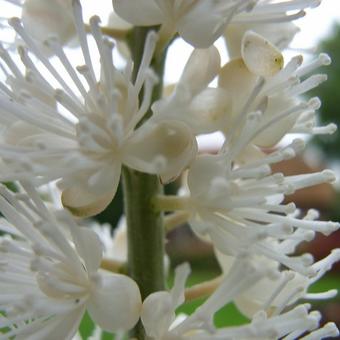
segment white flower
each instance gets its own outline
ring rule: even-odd
[[[59,185],[63,192],[62,197],[63,205],[78,216],[90,216],[102,211],[111,201],[116,192],[122,165],[144,172],[158,175],[166,182],[178,176],[196,154],[197,146],[196,141],[190,130],[185,124],[171,120],[149,121],[135,129],[150,105],[153,86],[157,80],[149,67],[157,36],[151,32],[146,43],[144,56],[135,83],[131,79],[131,61],[123,71],[119,71],[114,67],[112,59],[112,43],[100,33],[98,17],[93,17],[90,21],[92,36],[96,42],[101,61],[100,78],[96,76],[90,54],[79,1],[73,1],[74,18],[85,64],[74,69],[57,40],[53,38],[44,42],[62,64],[61,69],[48,60],[27,33],[18,19],[12,19],[11,24],[29,47],[29,51],[20,48],[21,58],[28,76],[23,75],[8,54],[3,53],[3,63],[8,72],[9,84],[16,84],[11,88],[1,84],[0,89],[4,93],[0,98],[2,116],[0,122],[7,127],[2,143],[1,156],[7,162],[8,169],[1,172],[0,180],[33,179],[37,185],[61,178]],[[47,82],[30,58],[29,52],[33,53],[48,71],[56,87]],[[144,84],[144,98],[140,104],[138,96]],[[63,68],[68,72],[64,77],[60,75]],[[56,106],[54,98],[59,102]]]
[[[185,283],[190,271],[188,264],[184,264],[176,269],[175,282],[171,292],[163,291],[150,294],[144,301],[141,313],[141,318],[147,335],[153,339],[161,340],[162,339],[167,339],[167,335],[169,328],[176,318],[175,311],[177,307],[184,303],[184,291]]]
[[[2,328],[6,327],[8,331],[2,338],[15,336],[16,339],[43,339],[51,335],[59,339],[71,339],[76,332],[86,309],[93,320],[103,329],[111,332],[130,329],[134,326],[140,316],[141,298],[137,284],[127,276],[106,272],[99,269],[102,256],[102,245],[96,234],[88,228],[79,227],[67,212],[63,211],[53,215],[44,205],[38,195],[30,185],[25,185],[28,195],[23,193],[15,194],[1,186],[0,209],[5,218],[1,220],[1,231],[10,234],[2,237],[0,249],[1,259],[0,295],[2,316],[0,322]]]
[[[293,157],[301,146],[297,140],[288,147],[253,161],[237,166],[233,165],[233,158],[227,154],[198,156],[196,160],[189,169],[187,181],[190,194],[180,197],[178,209],[191,212],[190,224],[195,232],[200,236],[205,237],[212,241],[213,245],[224,254],[236,256],[245,252],[255,255],[262,255],[278,262],[291,269],[307,276],[315,274],[314,268],[310,266],[313,260],[309,254],[291,257],[297,244],[305,240],[311,240],[317,231],[327,235],[339,228],[339,223],[314,221],[317,216],[311,213],[303,219],[296,218],[298,213],[294,204],[282,205],[284,194],[290,193],[302,188],[334,180],[334,175],[331,171],[290,177],[285,177],[281,174],[271,174],[269,164]],[[230,150],[231,155],[235,154]]]
[[[325,81],[327,77],[322,74],[308,75],[322,65],[330,65],[330,59],[326,54],[320,54],[318,58],[302,66],[302,56],[295,56],[282,70],[283,58],[280,52],[264,38],[253,32],[247,31],[243,37],[241,51],[242,57],[229,61],[221,70],[219,77],[219,86],[227,92],[232,100],[228,119],[222,128],[227,138],[226,144],[238,143],[241,149],[250,143],[263,147],[271,147],[280,141],[287,133],[330,134],[336,130],[334,123],[323,127],[316,127],[315,111],[320,107],[320,101],[315,98],[306,103],[300,96]],[[242,128],[244,132],[240,132]]]
[[[113,5],[116,13],[129,22],[137,26],[142,26],[163,25],[162,30],[171,35],[177,32],[188,42],[199,48],[208,48],[223,32],[225,27],[235,13],[248,8],[253,1],[248,0],[241,2],[233,0],[229,1],[192,0],[168,1],[140,0],[137,5],[135,1],[125,0],[114,0]]]
[[[269,315],[278,315],[285,309],[295,303],[298,299],[317,300],[333,298],[337,294],[337,290],[335,289],[317,293],[308,293],[309,287],[323,276],[331,268],[333,264],[340,260],[340,249],[335,249],[329,256],[315,263],[311,266],[315,274],[311,277],[307,277],[290,270],[283,270],[276,278],[263,278],[256,283],[249,289],[235,299],[234,302],[240,311],[249,318],[253,317],[258,311],[263,310]],[[227,275],[235,259],[231,256],[227,256],[216,251],[217,258],[225,275]],[[278,262],[256,256],[252,260],[265,267],[278,269]]]
[[[250,324],[241,326],[220,328],[216,329],[213,323],[213,315],[219,309],[236,298],[264,277],[276,278],[278,273],[276,269],[269,269],[245,258],[237,260],[223,280],[221,284],[211,296],[189,316],[175,319],[175,309],[184,302],[184,295],[185,283],[190,271],[186,264],[180,266],[176,269],[175,282],[170,292],[157,292],[149,295],[143,302],[141,317],[147,336],[154,340],[175,340],[190,339],[194,340],[259,339],[277,339],[285,336],[294,339],[308,331],[314,331],[318,326],[321,315],[317,312],[308,312],[310,305],[300,305],[284,313],[271,316],[260,310],[253,318]],[[313,339],[312,335],[323,334],[334,337],[338,332],[335,324],[329,324],[326,329],[322,328],[308,335]]]
[[[313,7],[319,4],[319,0],[311,0],[301,1],[295,0],[285,1],[247,0],[243,1],[233,0],[216,0],[218,1],[204,0],[139,0],[137,4],[134,0],[113,0],[113,5],[116,12],[124,19],[136,26],[145,26],[162,25],[161,31],[163,31],[170,35],[178,32],[182,38],[194,46],[200,48],[206,48],[213,44],[216,39],[223,34],[224,30],[230,22],[240,23],[249,22],[257,22],[264,23],[273,21],[275,26],[276,22],[293,20],[304,15],[303,8]]]
[[[152,105],[152,109],[155,115],[152,119],[156,120],[167,119],[184,122],[195,134],[208,133],[218,131],[221,125],[223,126],[231,109],[231,100],[227,91],[221,88],[217,88],[209,87],[209,83],[217,76],[220,71],[220,56],[216,47],[212,46],[207,49],[195,49],[188,60],[180,79],[170,96],[159,100]]]

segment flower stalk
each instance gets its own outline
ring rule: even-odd
[[[166,195],[160,195],[156,197],[155,197],[153,201],[153,203],[155,210],[160,211],[174,211],[183,210],[185,211],[190,209],[190,205],[191,203],[190,198],[186,197],[182,197],[173,195],[164,196]]]
[[[152,203],[154,197],[162,193],[163,189],[161,184],[157,176],[144,173],[124,167],[123,176],[124,204],[127,224],[128,246],[128,270],[129,274],[136,282],[140,289],[141,295],[143,300],[151,293],[165,289],[165,284],[164,265],[163,261],[164,255],[164,230],[162,213],[155,210]],[[133,31],[129,39],[132,56],[134,63],[134,71],[133,78],[136,79],[139,66],[141,62],[145,43],[149,29],[137,27]],[[152,66],[159,79],[158,83],[153,90],[153,101],[160,98],[162,91],[162,81],[165,57],[161,59],[153,60]],[[133,331],[133,336],[140,340],[146,339],[145,331],[140,321],[135,327]],[[143,118],[146,119],[151,115],[150,109]]]

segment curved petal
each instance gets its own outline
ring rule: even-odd
[[[88,301],[87,309],[93,321],[99,325],[103,329],[110,332],[114,332],[119,330],[126,331],[132,328],[138,321],[142,304],[141,296],[138,286],[133,280],[126,276],[118,274],[111,274],[103,273],[96,279],[98,279],[91,295]]]
[[[189,164],[196,155],[197,151],[197,145],[196,140],[189,128],[184,123],[168,120],[170,121],[152,122],[148,122],[138,129],[126,143],[123,152],[123,161],[127,166],[140,171],[152,174],[156,174],[160,176],[163,182],[167,182],[178,176]]]
[[[182,17],[180,17],[177,22],[177,30],[184,40],[185,40],[196,48],[207,48],[213,44],[218,37],[222,35],[225,28],[225,14],[221,12],[218,2],[222,1],[197,1]]]
[[[103,253],[103,245],[98,236],[94,231],[88,228],[82,227],[77,228],[72,228],[71,230],[74,243],[76,247],[78,254],[83,258],[88,273],[93,273],[97,271],[100,265],[102,259]]]
[[[219,158],[213,155],[200,155],[196,159],[190,167],[187,178],[189,190],[190,190],[191,196],[196,197],[207,194],[209,192],[213,179],[217,177],[224,177],[225,173],[225,168],[221,162],[219,162]]]
[[[238,155],[237,156],[235,160],[238,164],[245,164],[253,162],[265,157],[266,155],[263,150],[260,149],[260,148],[253,144],[250,144],[244,148],[242,152]]]
[[[165,291],[161,291],[150,294],[144,301],[141,312],[141,319],[147,335],[153,339],[163,339],[164,334],[166,334],[171,324],[175,319],[175,310],[174,306],[172,302],[172,297],[170,293]]]
[[[175,281],[170,293],[172,297],[172,301],[174,308],[176,308],[180,306],[180,305],[184,303],[185,299],[184,292],[185,294],[185,286],[187,279],[190,274],[191,271],[190,266],[188,263],[184,263],[176,267],[175,272]]]
[[[48,38],[55,35],[61,43],[64,44],[71,40],[75,36],[76,32],[71,7],[71,1],[60,0],[58,1],[34,0],[26,0],[23,5],[22,19],[25,29],[32,37],[40,42],[44,42]]]
[[[164,98],[153,104],[152,109],[155,115],[152,117],[153,122],[167,120],[181,121],[187,124],[191,129],[195,135],[212,133],[222,129],[222,131],[224,126],[229,126],[232,109],[232,100],[228,92],[221,88],[206,88],[195,96],[188,98],[189,102],[185,102],[181,106],[181,101],[176,95],[169,98]]]
[[[275,75],[277,73],[283,68],[284,62],[283,56],[279,49],[278,49],[267,40],[258,34],[252,31],[247,31],[244,35],[242,40],[241,53],[244,62],[250,71],[255,74],[259,76],[268,77]]]
[[[217,260],[221,268],[224,275],[228,275],[229,272],[235,260],[235,257],[231,256],[229,256],[221,252],[216,248],[214,246],[214,252]]]
[[[213,224],[208,221],[210,220],[206,220],[206,216],[205,215],[201,216],[201,214],[197,213],[196,213],[188,221],[191,228],[191,229],[197,237],[208,244],[211,244],[211,238],[209,235],[209,231],[212,227],[213,229]]]
[[[241,58],[232,60],[225,65],[221,70],[219,76],[219,80],[218,85],[225,90],[229,95],[232,100],[232,114],[233,118],[239,114],[243,107],[245,102],[245,98],[249,97],[256,83],[257,76],[250,72],[246,66]],[[228,126],[224,129],[228,131]]]
[[[194,130],[195,134],[211,133],[223,129],[222,127],[229,125],[232,108],[232,102],[228,92],[220,88],[208,88],[204,90],[192,100],[188,115],[182,119],[188,121],[189,126]]]
[[[220,69],[220,56],[218,51],[216,47],[212,46],[207,49],[195,49],[191,54],[186,64],[180,79],[178,83],[185,85],[188,89],[192,95],[197,94],[207,87],[210,82],[216,77]]]
[[[107,207],[114,197],[119,183],[121,168],[117,166],[116,168],[111,168],[111,172],[106,173],[106,178],[104,173],[102,181],[108,184],[104,192],[97,191],[93,191],[93,188],[89,188],[88,178],[84,178],[74,185],[67,187],[63,190],[61,198],[63,206],[69,210],[74,215],[80,217],[86,217],[93,216],[101,212]]]
[[[108,27],[110,27],[118,30],[127,31],[133,28],[133,27],[130,23],[126,21],[122,18],[114,11],[113,10],[109,16],[108,23],[107,22]]]
[[[113,0],[113,7],[115,11],[120,17],[136,26],[151,26],[161,24],[165,21],[165,17],[162,11],[157,5],[155,1],[151,0],[140,0],[136,1],[134,0]]]
[[[150,294],[144,301],[141,312],[141,320],[148,336],[154,339],[163,339],[163,337],[168,331],[176,316],[175,313],[176,308],[184,302],[184,297],[185,283],[190,273],[190,267],[186,262],[175,269],[175,282],[170,292],[162,291]]]
[[[294,125],[297,119],[297,114],[292,114],[282,119],[281,119],[262,132],[254,138],[253,143],[259,146],[264,147],[269,147],[273,146],[279,142],[290,130]],[[261,123],[264,124],[272,119],[277,115],[286,110],[292,107],[296,104],[295,100],[293,98],[280,96],[277,96],[269,98],[267,107],[264,113],[263,118]]]
[[[234,23],[229,24],[224,34],[225,40],[230,58],[239,58],[241,55],[241,44],[243,36],[246,31],[252,30],[258,34],[269,40],[272,44],[276,46],[282,50],[288,47],[289,44],[292,40],[299,29],[294,23],[290,22],[284,22],[282,23],[275,23],[275,26],[271,23],[258,24],[254,25],[253,23]]]

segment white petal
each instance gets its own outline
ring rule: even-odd
[[[59,339],[68,340],[72,339],[74,335],[77,331],[82,318],[84,314],[85,308],[82,306],[71,312],[67,314],[53,317],[52,318],[41,323],[38,323],[37,326],[32,328],[28,327],[29,330],[15,337],[15,339],[22,340],[41,340],[51,338],[52,334],[54,339]]]
[[[175,281],[173,286],[171,290],[171,294],[174,307],[176,308],[180,306],[180,305],[184,303],[185,299],[184,292],[185,294],[185,287],[186,281],[191,271],[188,263],[184,263],[181,265],[176,267],[175,272]]]
[[[31,144],[26,142],[26,138],[30,138],[32,136],[41,135],[45,135],[46,133],[41,129],[33,125],[27,123],[20,120],[15,122],[5,130],[2,138],[8,143],[14,145],[33,145]]]
[[[72,232],[73,240],[77,249],[77,251],[84,261],[88,273],[92,273],[97,271],[100,265],[102,259],[103,253],[103,245],[98,236],[94,231],[84,227],[79,227],[71,230]]]
[[[160,9],[153,0],[137,0],[139,1],[131,0],[113,0],[113,5],[115,12],[125,20],[137,26],[151,26],[161,24],[165,19],[164,15]]]
[[[76,33],[71,6],[71,1],[60,0],[58,1],[34,0],[28,0],[24,2],[22,16],[23,23],[26,31],[35,39],[42,42],[51,36],[56,36],[63,45],[74,37]]]
[[[93,192],[93,190],[90,190],[86,179],[83,181],[82,185],[75,185],[67,188],[63,190],[61,199],[63,206],[69,210],[73,215],[81,217],[87,217],[95,215],[99,213],[105,209],[110,203],[114,197],[119,183],[120,175],[120,167],[115,168],[117,169],[112,169],[112,173],[107,174],[109,175],[113,175],[111,180],[107,183],[107,190],[103,193],[97,192]]]
[[[280,50],[287,48],[289,44],[299,30],[295,24],[291,22],[285,22],[283,23],[275,23],[275,26],[271,23],[259,24],[245,23],[229,24],[224,35],[230,58],[239,58],[241,55],[241,44],[243,36],[247,30],[252,30],[270,41],[274,45],[280,48]]]
[[[108,27],[111,27],[119,30],[126,31],[127,31],[133,28],[133,27],[131,24],[120,17],[119,17],[115,11],[113,11],[109,16],[108,23]]]
[[[231,256],[229,256],[221,252],[215,247],[214,248],[214,252],[220,266],[222,270],[223,274],[228,274],[235,260],[235,257]]]
[[[207,49],[195,49],[190,56],[183,71],[182,75],[179,81],[180,84],[184,84],[186,88],[190,91],[191,95],[197,94],[207,87],[210,82],[216,77],[220,69],[220,56],[218,51],[216,47],[212,46]]]
[[[219,76],[219,87],[223,88],[229,95],[232,101],[232,119],[242,112],[240,112],[245,104],[245,98],[249,97],[256,83],[257,76],[250,72],[246,66],[241,58],[232,60],[225,65],[221,70]],[[226,133],[230,127],[227,125],[223,127]]]
[[[202,155],[198,156],[189,169],[188,178],[187,180],[191,195],[194,196],[205,195],[209,190],[211,186],[211,182],[214,178],[219,177],[223,177],[225,174],[225,167],[223,163],[218,161],[218,157],[211,155]]]
[[[211,133],[220,130],[224,126],[229,125],[231,113],[232,102],[228,92],[220,88],[207,88],[195,97],[193,99],[191,103],[189,112],[187,113],[187,117],[183,117],[183,120],[187,120],[188,123],[195,132],[197,134]]]
[[[60,148],[64,147],[69,148],[75,147],[77,144],[73,140],[61,137],[45,131],[35,126],[30,124],[23,121],[18,121],[13,124],[5,131],[4,136],[5,141],[10,144],[15,145],[31,146],[35,147],[40,146],[49,147],[53,149],[57,146]]]
[[[245,148],[243,149],[242,153],[238,154],[236,159],[238,164],[245,164],[253,162],[265,157],[266,155],[260,148],[255,145],[251,144],[250,144]]]
[[[132,328],[138,321],[142,304],[141,297],[138,286],[133,280],[126,276],[118,274],[111,274],[102,273],[98,279],[88,302],[87,309],[93,321],[99,325],[103,329],[110,332],[114,332],[119,330],[126,331]]]
[[[172,297],[170,293],[165,291],[162,291],[151,294],[144,300],[141,312],[141,319],[147,335],[153,339],[162,339],[164,334],[166,334],[170,326],[175,319],[175,309],[172,302]]]
[[[224,23],[225,21],[224,13],[221,13],[218,2],[222,2],[221,1],[198,1],[183,15],[179,19],[177,23],[177,29],[182,38],[195,47],[200,48],[207,48],[213,44],[218,37],[222,35],[225,27]]]
[[[180,122],[170,121],[162,121],[157,123],[149,122],[138,129],[127,142],[124,151],[124,163],[132,168],[143,172],[160,175],[162,180],[166,182],[178,176],[189,164],[195,156],[197,152],[197,145],[196,140],[188,126]]]
[[[244,35],[242,41],[241,54],[245,64],[251,72],[257,75],[265,77],[273,76],[283,68],[284,61],[281,52],[273,45],[267,40],[253,31],[247,31]]]
[[[257,136],[254,139],[253,143],[259,146],[264,147],[269,147],[273,146],[279,142],[290,130],[294,125],[297,118],[297,114],[291,114],[275,123],[271,125]],[[274,118],[278,114],[294,106],[296,103],[293,98],[281,96],[277,96],[269,98],[268,102],[268,106],[264,112],[262,124],[264,124]]]

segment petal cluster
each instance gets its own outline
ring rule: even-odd
[[[294,0],[283,1],[247,0],[243,1],[231,0],[219,0],[215,1],[205,0],[142,0],[138,2],[138,6],[133,0],[113,0],[113,6],[117,14],[127,21],[137,26],[145,26],[162,25],[161,31],[171,36],[177,32],[184,40],[198,48],[206,48],[213,44],[215,40],[221,36],[227,28],[230,23],[240,24],[242,27],[245,23],[256,24],[264,24],[273,22],[277,23],[290,21],[299,18],[305,14],[304,9],[310,7],[315,7],[321,2],[317,0],[301,1]]]
[[[151,294],[143,303],[141,317],[147,336],[154,340],[187,339],[213,340],[232,339],[278,339],[283,337],[295,339],[320,339],[326,337],[335,337],[339,334],[334,323],[329,323],[322,328],[318,329],[320,314],[315,311],[310,311],[310,305],[306,304],[299,305],[288,311],[280,311],[274,314],[259,310],[252,318],[251,323],[241,326],[217,328],[213,325],[212,315],[225,304],[231,301],[258,282],[262,280],[276,280],[278,272],[261,264],[246,258],[236,260],[229,272],[223,279],[220,285],[210,297],[189,316],[179,316],[175,319],[175,311],[185,294],[185,282],[190,272],[188,264],[183,264],[177,268],[174,286],[169,292],[164,291]],[[308,335],[302,337],[307,331]]]
[[[298,304],[299,299],[327,299],[335,296],[336,290],[310,294],[309,287],[326,273],[340,258],[340,250],[336,249],[316,263],[311,254],[295,254],[301,242],[312,240],[318,232],[327,236],[340,228],[340,223],[319,220],[316,210],[302,212],[293,203],[285,204],[285,196],[301,189],[324,183],[334,183],[335,175],[331,170],[288,176],[271,171],[273,164],[294,158],[304,149],[304,140],[290,138],[290,142],[282,143],[284,137],[297,133],[312,135],[334,133],[336,125],[318,126],[316,115],[321,103],[318,98],[305,99],[305,94],[326,80],[326,75],[315,73],[320,67],[330,64],[330,59],[325,53],[305,63],[300,54],[287,61],[283,54],[298,30],[292,21],[304,15],[305,9],[319,5],[319,0],[114,0],[112,18],[119,17],[120,27],[104,27],[95,15],[85,24],[80,0],[6,0],[22,9],[21,18],[11,18],[8,23],[18,37],[17,55],[3,43],[0,47],[0,103],[0,182],[13,182],[16,192],[0,186],[0,309],[0,339],[79,339],[78,328],[84,313],[88,313],[96,325],[93,338],[100,338],[103,330],[116,334],[118,338],[135,326],[150,340],[319,339],[338,336],[337,327],[331,322],[318,329],[321,317],[308,303]],[[142,301],[140,291],[148,291],[139,278],[150,274],[149,268],[135,268],[134,247],[147,248],[154,228],[137,229],[131,222],[140,219],[161,228],[164,213],[164,228],[170,230],[187,221],[196,235],[211,244],[222,270],[220,277],[186,289],[190,266],[185,263],[176,268],[174,286],[170,290],[154,291]],[[184,174],[178,195],[163,195],[157,187],[157,194],[146,193],[143,207],[132,206],[130,199],[143,197],[141,175],[137,174],[135,184],[125,199],[127,213],[141,215],[127,216],[128,226],[123,221],[112,237],[110,227],[106,225],[97,235],[98,224],[73,219],[72,214],[81,217],[93,216],[104,210],[115,197],[124,166],[132,177],[138,172],[157,176],[163,185]],[[177,84],[162,96],[163,75],[161,70],[169,45],[178,35],[194,47]],[[215,313],[231,302],[251,321],[241,326],[217,328],[214,322]],[[224,143],[211,154],[198,152],[196,136],[218,132],[223,135]],[[62,193],[57,198],[67,210],[51,208],[42,199],[45,194],[35,188],[55,181]],[[190,315],[176,315],[176,309],[195,296],[205,296],[204,302]],[[219,49],[212,44],[223,35],[230,60],[222,66]],[[158,229],[159,250],[147,249],[146,256],[163,256],[163,231]],[[129,48],[121,68],[113,57],[117,41],[121,51]],[[72,40],[76,44],[79,59],[75,62],[66,46]],[[136,282],[122,273],[126,262]],[[138,46],[137,37],[143,39],[143,46]]]
[[[146,45],[142,63],[135,81],[132,81],[131,61],[122,72],[115,68],[112,59],[112,42],[101,34],[98,17],[93,17],[90,22],[91,30],[102,63],[99,75],[96,74],[82,18],[81,6],[74,0],[73,8],[76,27],[84,64],[74,67],[61,46],[58,40],[52,37],[45,41],[45,45],[58,59],[58,66],[48,59],[18,18],[11,19],[10,23],[25,42],[27,47],[20,47],[19,51],[25,71],[24,75],[7,51],[2,48],[2,59],[7,78],[7,85],[2,84],[0,97],[2,117],[0,122],[6,128],[6,132],[2,137],[1,157],[7,161],[8,171],[4,170],[0,176],[2,181],[24,179],[35,177],[35,183],[39,185],[54,180],[60,180],[59,185],[63,192],[62,199],[64,206],[78,216],[88,216],[97,214],[109,204],[114,196],[119,182],[122,165],[151,174],[159,175],[164,183],[179,175],[195,156],[197,147],[193,134],[185,124],[172,120],[163,119],[138,125],[150,106],[153,87],[158,80],[149,67],[157,38],[155,33],[150,33]],[[52,83],[47,82],[32,58],[32,54],[48,71]],[[139,94],[144,86],[144,94],[140,103]]]
[[[66,211],[53,212],[47,208],[30,185],[25,185],[27,192],[15,194],[1,186],[0,209],[4,217],[1,221],[1,231],[7,234],[1,237],[1,276],[0,280],[1,294],[1,327],[8,330],[4,336],[8,339],[14,336],[19,339],[44,339],[50,335],[62,339],[72,339],[86,310],[94,321],[103,329],[110,332],[130,330],[138,320],[141,306],[141,297],[137,284],[127,276],[106,272],[99,269],[102,258],[102,244],[95,232],[85,227],[79,226]]]

